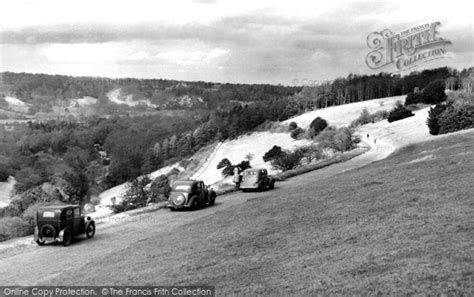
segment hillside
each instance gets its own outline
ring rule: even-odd
[[[22,247],[1,249],[0,279],[5,283],[34,285],[45,284],[78,285],[127,284],[172,283],[176,285],[201,284],[216,285],[217,295],[312,295],[321,294],[364,295],[376,293],[384,295],[437,294],[472,295],[474,289],[472,285],[473,245],[470,231],[474,228],[473,213],[468,185],[472,179],[474,133],[473,129],[447,135],[402,149],[383,160],[347,171],[344,163],[308,173],[277,184],[277,188],[271,192],[230,194],[220,197],[216,206],[192,212],[177,212],[159,211],[100,224],[94,240],[79,240],[66,249],[59,245],[38,248],[30,239]],[[76,258],[76,265],[65,271],[62,264],[51,259],[67,256]],[[84,253],[85,248],[94,252]]]

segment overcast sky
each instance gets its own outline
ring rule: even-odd
[[[321,81],[353,73],[368,74],[379,72],[368,69],[364,59],[369,51],[366,40],[369,33],[387,28],[396,33],[422,24],[441,21],[440,36],[453,42],[448,48],[448,57],[424,64],[419,69],[447,66],[458,68],[474,66],[473,21],[474,17],[472,1],[379,1],[369,2],[335,1],[279,1],[163,0],[2,0],[0,4],[0,71],[27,72],[89,76],[159,78],[228,82],[297,84],[303,81]]]

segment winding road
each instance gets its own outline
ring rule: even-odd
[[[38,246],[32,241],[32,237],[15,239],[0,244],[0,284],[5,285],[37,285],[41,284],[54,285],[74,285],[85,284],[79,279],[74,279],[74,272],[80,270],[87,270],[94,267],[95,263],[119,252],[132,248],[138,243],[159,236],[164,240],[171,234],[176,234],[181,228],[219,212],[232,208],[249,200],[268,197],[278,197],[298,194],[311,195],[303,190],[316,180],[328,178],[345,171],[361,167],[384,158],[391,153],[392,147],[388,144],[378,141],[378,146],[373,145],[373,141],[368,141],[372,149],[365,153],[346,162],[336,164],[277,183],[277,187],[273,191],[265,192],[244,193],[238,192],[225,195],[218,197],[215,206],[206,208],[196,211],[171,212],[165,209],[130,217],[125,217],[119,222],[105,221],[97,225],[96,236],[92,239],[79,238],[68,247],[64,247],[58,243],[48,244],[42,247]],[[106,284],[111,280],[110,275],[94,275],[94,283],[99,284]],[[65,277],[74,281],[66,283],[57,280]]]

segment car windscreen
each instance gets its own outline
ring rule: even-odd
[[[247,171],[243,173],[244,176],[249,175],[257,175],[257,171]]]

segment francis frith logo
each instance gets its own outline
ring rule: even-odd
[[[394,64],[398,72],[418,66],[419,64],[445,57],[447,52],[446,46],[452,43],[448,40],[441,38],[437,28],[442,24],[439,22],[433,22],[414,27],[398,33],[394,33],[388,29],[378,32],[374,32],[368,35],[367,40],[367,45],[372,50],[366,57],[366,63],[369,68],[373,69],[377,69]]]

